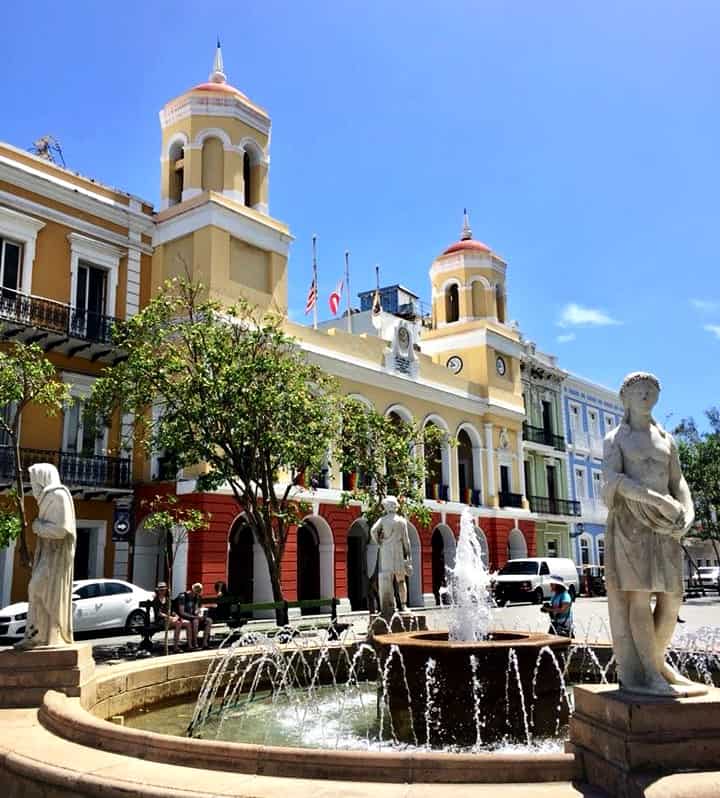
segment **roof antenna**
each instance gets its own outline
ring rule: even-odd
[[[60,144],[53,135],[48,134],[41,137],[35,141],[29,151],[33,154],[38,156],[53,163],[60,163],[65,169],[66,165]]]

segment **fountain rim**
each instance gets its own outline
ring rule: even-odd
[[[491,639],[479,641],[451,641],[447,639],[437,639],[439,635],[448,635],[447,630],[425,630],[394,633],[385,633],[373,636],[373,641],[382,646],[393,646],[431,651],[454,651],[465,652],[507,650],[519,648],[564,648],[574,643],[573,639],[545,633],[519,631],[491,630],[489,634],[503,635],[503,639]]]

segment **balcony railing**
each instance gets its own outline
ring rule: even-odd
[[[565,451],[565,440],[563,436],[557,435],[548,430],[543,427],[537,427],[523,422],[523,439],[536,443],[549,446],[562,451]]]
[[[120,321],[113,317],[91,311],[73,308],[71,305],[39,297],[26,295],[3,287],[0,291],[0,319],[13,324],[33,328],[62,336],[67,339],[79,339],[90,342],[106,344],[112,344],[112,329]]]
[[[500,491],[498,495],[499,501],[499,507],[504,508],[508,507],[515,508],[522,508],[522,496],[523,495],[509,492]]]
[[[102,489],[129,489],[131,485],[131,464],[129,458],[101,456],[87,456],[69,452],[21,448],[21,464],[25,475],[30,465],[38,463],[51,463],[57,467],[62,483],[69,487],[76,487]],[[15,479],[15,456],[13,448],[6,446],[0,446],[0,479],[6,482]]]
[[[471,506],[477,507],[481,506],[482,502],[481,492],[479,489],[465,488],[461,490],[462,502]]]
[[[549,515],[581,516],[581,505],[579,501],[570,500],[548,497],[528,496],[530,507],[533,512]]]
[[[449,486],[437,483],[426,482],[425,489],[425,494],[427,499],[439,501],[449,501]]]

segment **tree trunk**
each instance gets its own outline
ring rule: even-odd
[[[273,594],[273,602],[285,602],[281,584],[281,571],[279,562],[265,546],[262,547],[267,560]],[[275,612],[276,616],[276,622],[278,626],[286,626],[289,621],[287,608],[284,604],[282,608],[276,608]]]
[[[26,530],[28,525],[24,502],[25,496],[23,483],[21,453],[19,442],[19,433],[18,422],[16,422],[13,435],[15,467],[15,477],[17,489],[16,502],[21,526],[19,536],[19,550],[20,560],[23,565],[31,570],[33,565],[27,544]]]

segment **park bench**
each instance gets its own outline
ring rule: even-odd
[[[330,618],[330,628],[335,634],[341,630],[337,617],[337,608],[340,602],[336,597],[276,602],[246,603],[239,601],[238,597],[229,595],[221,597],[208,597],[202,602],[222,608],[218,618],[225,621],[230,628],[240,628],[250,620],[255,612],[267,611],[274,611],[281,627],[289,625],[289,610],[294,609],[318,609],[327,606],[331,607]]]

